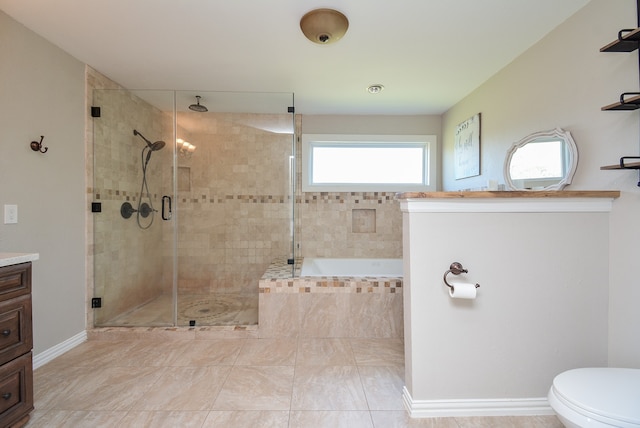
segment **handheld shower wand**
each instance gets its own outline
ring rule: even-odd
[[[165,146],[165,141],[160,141],[152,142],[143,136],[141,133],[134,129],[133,132],[134,136],[138,136],[144,140],[146,144],[141,153],[141,162],[143,177],[139,196],[137,209],[131,208],[131,212],[137,212],[137,222],[139,227],[143,229],[147,229],[153,224],[154,214],[157,210],[153,209],[153,204],[147,180],[147,167],[153,152],[160,150]],[[139,217],[147,218],[151,214],[151,220],[148,225],[143,226]],[[142,203],[143,196],[144,194],[150,203],[143,202]]]

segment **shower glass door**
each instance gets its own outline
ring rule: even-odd
[[[175,229],[169,205],[174,195],[174,182],[173,173],[175,128],[173,91],[131,91],[120,89],[93,90],[92,112],[94,148],[94,172],[93,201],[101,204],[100,211],[94,214],[94,299],[91,306],[100,305],[94,311],[94,326],[174,326]]]
[[[262,93],[182,91],[176,93],[177,167],[177,321],[178,325],[255,325],[258,321],[258,282],[272,262],[283,262],[285,267],[292,250],[293,198],[290,164],[293,157],[294,115],[288,111],[293,105],[293,93]]]
[[[239,92],[94,90],[92,106],[100,108],[99,117],[94,117],[94,202],[101,202],[101,212],[94,214],[94,297],[101,299],[101,307],[94,310],[94,326],[220,326],[257,324],[258,281],[273,262],[293,272],[294,222],[294,194],[295,161],[293,93],[247,93]]]

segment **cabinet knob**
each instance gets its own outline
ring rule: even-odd
[[[3,336],[7,337],[11,335],[11,331],[10,329],[6,329],[1,332],[2,336]]]
[[[9,400],[11,398],[12,394],[8,392],[3,394],[2,393],[2,398],[6,400]]]

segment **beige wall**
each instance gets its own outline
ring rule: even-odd
[[[567,190],[621,190],[623,195],[615,202],[610,218],[610,250],[608,254],[610,266],[609,282],[602,284],[603,289],[609,289],[609,365],[640,367],[640,313],[637,309],[640,301],[640,286],[629,267],[637,265],[636,243],[640,238],[640,229],[636,226],[640,208],[638,177],[636,171],[601,171],[599,166],[617,163],[620,156],[638,156],[639,120],[638,112],[602,112],[600,107],[616,101],[622,92],[635,91],[638,87],[638,53],[600,53],[599,48],[616,39],[619,29],[636,27],[635,1],[631,0],[610,1],[592,0],[589,4],[455,106],[443,116],[443,184],[445,191],[485,186],[488,179],[503,181],[502,168],[505,153],[512,143],[532,132],[560,127],[571,132],[579,149],[579,165],[572,184]],[[478,112],[482,113],[481,176],[463,180],[453,180],[453,133],[456,124]]]
[[[637,53],[629,54],[599,53],[600,48],[616,38],[618,30],[635,26],[635,0],[610,1],[592,0],[589,4],[452,108],[443,115],[443,188],[448,191],[486,186],[488,178],[504,183],[502,169],[506,152],[513,143],[531,133],[560,127],[571,132],[580,152],[577,172],[569,189],[618,189],[635,191],[636,178],[634,173],[599,171],[600,166],[617,163],[619,156],[638,154],[638,114],[631,112],[602,112],[600,107],[617,101],[621,92],[638,90],[638,70]],[[481,112],[481,176],[455,181],[453,167],[453,143],[455,126],[477,112]]]
[[[0,208],[5,204],[18,204],[19,223],[14,225],[5,225],[0,220],[0,252],[38,252],[41,259],[33,263],[33,303],[34,351],[36,355],[45,350],[83,332],[85,327],[85,276],[84,272],[85,236],[84,214],[86,209],[84,179],[84,65],[13,20],[0,11],[0,116]],[[33,153],[28,144],[33,140],[39,140],[41,135],[45,136],[43,144],[49,148],[47,154]]]
[[[518,406],[538,408],[522,413],[551,412],[546,403],[546,394],[555,375],[570,368],[607,365],[607,338],[608,212],[547,212],[532,200],[492,200],[438,201],[438,208],[429,213],[429,199],[408,205],[409,212],[405,213],[405,325],[406,385],[411,398],[411,411],[417,413],[446,409],[448,416],[487,414],[518,414],[519,410],[510,408],[509,400],[530,399],[538,402],[518,402]],[[480,283],[475,300],[451,299],[442,277],[454,261],[460,262],[469,272],[458,277],[450,274],[448,280]],[[462,400],[457,405],[436,400]],[[523,204],[510,212],[515,203]],[[494,400],[481,403],[473,400]]]

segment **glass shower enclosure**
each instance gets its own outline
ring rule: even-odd
[[[257,324],[258,280],[273,261],[293,259],[295,137],[294,132],[293,94],[189,91],[145,91],[118,89],[94,89],[92,111],[94,149],[93,170],[93,201],[100,205],[100,212],[94,212],[94,305],[94,326],[201,326]]]

